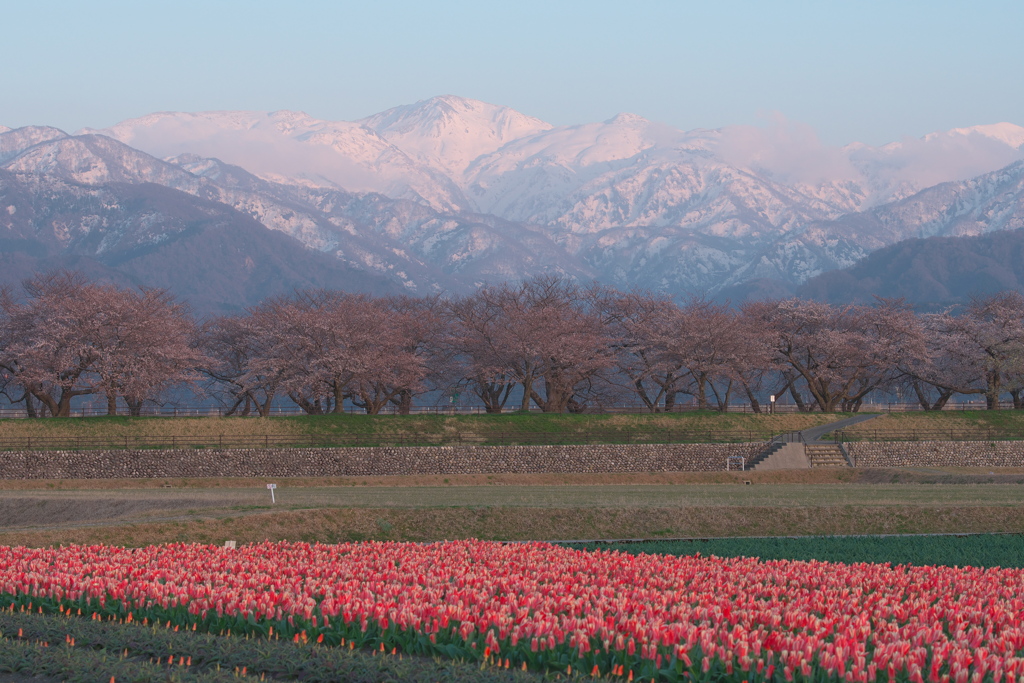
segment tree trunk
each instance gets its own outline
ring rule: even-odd
[[[398,414],[403,415],[407,415],[411,414],[412,400],[412,392],[406,389],[400,391],[399,394],[397,403],[398,409]]]
[[[333,384],[333,391],[334,403],[332,413],[339,414],[344,412],[344,386],[339,382],[335,381]]]
[[[941,411],[954,394],[954,391],[950,390],[943,390],[937,400],[933,404],[932,410]]]
[[[247,415],[249,407],[249,400],[248,396],[236,396],[234,402],[228,410],[224,414],[225,417],[233,416],[240,406],[244,403],[245,407],[244,412],[240,414],[243,416]]]
[[[129,410],[129,415],[135,417],[141,416],[141,410],[144,400],[132,400],[126,398],[125,400],[128,406]]]
[[[723,413],[728,412],[728,408],[731,398],[731,392],[733,387],[733,383],[730,379],[725,385],[724,392],[720,392],[713,383],[709,383],[716,402],[717,411]]]
[[[795,384],[791,383],[789,386],[790,393],[797,407],[799,412],[810,412],[810,411],[804,402],[802,397],[796,388]]]
[[[485,410],[488,414],[501,414],[505,405],[515,384],[510,382],[489,382],[482,380],[476,380],[473,384],[473,393],[479,397],[484,404]]]
[[[261,417],[269,417],[272,406],[272,402],[274,397],[274,393],[268,393],[265,400],[262,404],[254,398],[254,402]]]
[[[70,417],[71,413],[71,408],[70,406],[72,395],[64,393],[63,392],[56,406],[57,409],[54,413],[54,417]]]
[[[986,406],[988,410],[999,410],[999,399],[1001,392],[1001,384],[999,372],[995,370],[991,370],[987,373]]]
[[[697,376],[697,392],[698,410],[707,410],[708,406],[705,383],[705,375],[701,374]]]
[[[1022,399],[1022,394],[1024,394],[1024,389],[1014,389],[1009,392],[1012,398],[1013,404],[1013,410],[1019,410],[1024,408],[1024,399]]]
[[[522,383],[523,389],[523,395],[522,397],[520,411],[525,412],[529,412],[530,403],[533,393],[533,377],[529,377]]]
[[[117,416],[117,397],[116,393],[112,392],[107,392],[107,416]]]
[[[26,411],[27,417],[31,419],[38,418],[36,407],[32,394],[26,390],[24,396],[24,400],[26,404]]]
[[[318,398],[311,401],[304,396],[293,392],[289,392],[288,397],[308,415],[316,415],[323,414],[323,409],[320,398]]]
[[[750,404],[753,413],[758,414],[762,412],[760,404],[756,396],[752,391],[748,384],[743,383],[744,390]]]
[[[933,409],[930,402],[921,386],[919,381],[915,380],[911,383],[919,404],[924,411],[928,411]]]
[[[641,379],[636,379],[634,382],[635,391],[649,412],[653,413],[658,412],[658,399],[652,401],[649,397]]]

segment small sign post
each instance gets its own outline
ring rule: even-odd
[[[275,496],[274,492],[277,487],[277,485],[273,483],[268,483],[267,485],[267,489],[269,489],[271,493],[272,500],[272,504],[276,504]]]

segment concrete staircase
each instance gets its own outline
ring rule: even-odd
[[[807,469],[810,465],[805,453],[805,445],[798,441],[773,443],[761,456],[753,459],[751,466],[747,469],[755,469],[759,471],[782,469]]]
[[[746,464],[746,469],[751,470],[756,469],[759,465],[769,459],[774,454],[781,450],[785,444],[782,442],[772,442],[767,449],[766,449],[759,454],[751,458]]]
[[[877,414],[864,414],[796,432],[777,436],[763,451],[746,462],[746,469],[766,470],[785,469],[805,469],[809,467],[852,467],[857,464],[850,456],[843,444],[821,441],[819,439],[832,431],[875,418]]]
[[[846,457],[841,448],[838,444],[830,443],[807,443],[805,446],[805,453],[809,461],[812,468],[819,467],[848,467],[849,464]]]

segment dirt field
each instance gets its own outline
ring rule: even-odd
[[[999,531],[1024,533],[1024,509],[1020,506],[925,507],[904,505],[892,506],[765,507],[761,506],[728,507],[534,508],[434,508],[414,509],[350,508],[288,511],[229,517],[0,533],[0,544],[40,546],[76,543],[102,543],[133,546],[164,542],[196,542],[221,544],[226,540],[253,542],[268,540],[296,540],[328,542],[375,540],[427,541],[464,538],[504,540],[568,540],[646,538],[703,538],[733,536],[755,536],[959,533]]]
[[[203,516],[234,516],[279,510],[355,508],[439,509],[444,508],[572,508],[769,507],[888,506],[941,507],[1018,506],[1022,501],[1024,486],[1017,484],[908,485],[883,483],[879,484],[664,485],[660,484],[632,484],[577,486],[443,486],[399,487],[284,487],[277,489],[273,506],[266,488],[171,489],[45,490],[7,492],[0,501],[0,528],[50,527],[116,520],[143,520],[154,517]]]
[[[544,540],[829,534],[1024,531],[1024,470],[1017,468],[994,471],[941,469],[889,470],[815,470],[750,473],[686,473],[635,475],[565,475],[434,477],[384,477],[372,479],[279,480],[273,507],[264,480],[187,480],[168,482],[129,480],[101,482],[7,482],[0,497],[0,543],[42,545],[77,542],[110,542],[130,545],[172,540],[210,542],[290,539],[332,541],[367,539],[428,540],[474,537],[507,540]]]

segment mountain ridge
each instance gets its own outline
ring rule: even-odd
[[[0,132],[0,168],[88,184],[153,182],[231,207],[296,240],[306,249],[336,258],[342,267],[378,274],[410,293],[459,291],[502,279],[519,279],[539,271],[680,295],[697,292],[756,291],[745,283],[779,283],[770,287],[794,288],[826,271],[850,266],[875,250],[916,235],[972,234],[1016,226],[1023,200],[1013,181],[1024,156],[1024,128],[1006,123],[961,128],[874,147],[855,143],[838,149],[822,145],[807,127],[782,120],[766,128],[743,126],[683,131],[624,112],[602,122],[556,126],[503,106],[447,95],[397,107],[351,122],[322,121],[302,112],[161,112],[73,136],[44,126]]]

